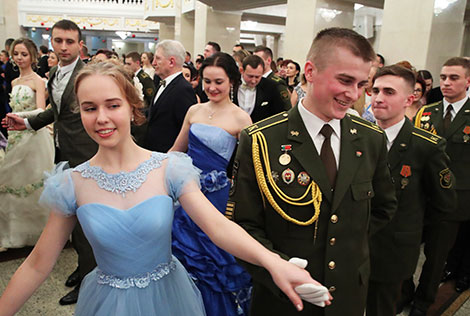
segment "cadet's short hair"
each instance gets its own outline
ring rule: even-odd
[[[215,42],[210,41],[206,44],[212,46],[213,48],[216,52],[220,52],[221,50],[221,48],[219,44]]]
[[[379,59],[381,64],[385,65],[385,60],[383,56],[380,54],[378,53],[376,54]]]
[[[454,57],[449,59],[444,63],[443,67],[446,66],[460,66],[464,68],[466,73],[466,76],[470,76],[470,60],[464,57]]]
[[[141,59],[141,55],[137,52],[134,51],[129,53],[124,57],[127,58],[131,58],[133,62],[139,62],[140,64]]]
[[[77,31],[78,33],[78,41],[80,42],[82,39],[82,34],[80,29],[76,23],[70,20],[69,20],[64,19],[57,22],[52,26],[51,33],[52,35],[53,30],[56,28],[63,30],[70,31]]]
[[[306,59],[312,61],[319,70],[326,68],[328,59],[333,49],[337,47],[341,47],[347,49],[354,55],[361,58],[366,62],[375,61],[376,55],[372,47],[365,37],[350,29],[334,27],[325,29],[319,32],[313,41]]]
[[[185,59],[186,51],[184,47],[181,42],[174,40],[164,40],[160,42],[156,45],[155,52],[156,50],[161,49],[162,54],[167,58],[173,56],[178,66],[182,67],[183,64]]]
[[[261,52],[267,57],[273,58],[273,54],[272,50],[268,47],[260,45],[258,46],[256,46],[254,50],[254,53]]]
[[[396,65],[385,66],[381,68],[379,68],[373,78],[374,83],[376,79],[380,77],[389,75],[399,77],[403,79],[409,88],[411,93],[412,91],[413,93],[415,87],[416,79],[415,73],[409,69],[399,65],[395,64]]]
[[[252,68],[255,69],[259,67],[261,65],[264,72],[264,60],[260,57],[256,55],[250,55],[243,59],[243,64],[242,66],[245,71],[248,65]]]

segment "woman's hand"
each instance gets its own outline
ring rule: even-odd
[[[278,255],[274,255],[271,261],[264,266],[270,273],[275,283],[287,296],[294,305],[300,312],[303,308],[303,302],[299,295],[295,290],[296,287],[305,284],[312,284],[322,286],[320,283],[313,279],[305,269],[300,268],[296,265],[281,259]],[[328,300],[325,300],[325,305],[330,305],[333,298],[328,291]]]

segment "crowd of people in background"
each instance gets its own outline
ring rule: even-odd
[[[429,70],[418,70],[407,60],[386,62],[383,56],[375,53],[366,40],[352,31],[341,29],[328,29],[319,33],[305,62],[275,56],[269,46],[256,46],[251,52],[237,42],[231,52],[222,52],[220,45],[210,40],[195,58],[176,40],[161,40],[152,52],[129,52],[121,56],[113,50],[99,49],[92,56],[81,40],[81,32],[72,21],[61,20],[52,29],[51,50],[26,38],[8,39],[0,55],[0,152],[0,250],[35,245],[46,222],[47,209],[37,203],[44,186],[43,171],[52,172],[54,162],[66,161],[85,178],[94,177],[89,160],[102,167],[96,157],[105,157],[110,145],[104,139],[113,135],[114,130],[104,128],[94,135],[84,120],[96,111],[96,121],[102,119],[99,113],[114,110],[115,104],[105,99],[105,110],[83,91],[83,85],[92,91],[91,78],[108,83],[118,99],[123,97],[131,107],[129,137],[121,136],[120,141],[143,157],[150,151],[159,153],[186,152],[200,172],[200,190],[218,212],[238,223],[265,247],[283,258],[275,261],[282,267],[286,259],[300,268],[307,267],[305,260],[286,255],[300,246],[292,245],[308,236],[314,241],[297,251],[315,268],[307,268],[316,281],[294,291],[276,278],[278,271],[257,260],[268,253],[261,252],[258,259],[250,255],[258,245],[221,220],[230,233],[246,241],[249,256],[241,256],[245,262],[237,261],[230,253],[240,257],[240,250],[214,232],[201,212],[183,197],[172,222],[172,252],[183,265],[200,291],[206,315],[260,315],[262,308],[291,315],[303,307],[287,305],[277,287],[298,303],[297,296],[310,303],[305,309],[315,315],[322,315],[324,305],[335,315],[362,315],[365,309],[368,316],[398,314],[411,303],[411,316],[423,316],[434,301],[440,281],[455,279],[457,293],[470,289],[470,249],[465,241],[470,234],[469,215],[455,216],[459,212],[468,214],[468,172],[463,165],[469,158],[470,129],[468,91],[470,84],[470,61],[460,56],[444,63],[436,88]],[[72,243],[78,254],[78,265],[65,284],[74,289],[59,300],[64,305],[76,303],[82,288],[86,289],[78,309],[80,315],[100,315],[89,303],[94,291],[85,277],[102,264],[102,256],[95,258],[85,235],[92,236],[87,221],[79,222],[72,231]],[[185,194],[180,178],[152,174],[150,178],[160,184],[175,201]],[[425,244],[426,260],[416,290],[412,279],[421,242]],[[348,268],[340,267],[341,277],[328,274],[349,259],[358,278],[349,280]],[[402,255],[392,251],[402,251],[407,258],[400,271],[389,268],[382,258],[399,261]],[[314,147],[320,155],[306,159],[295,150],[301,146]],[[159,167],[167,157],[153,154],[146,174]],[[345,252],[328,262],[334,246],[356,252],[350,259]],[[321,174],[307,166],[316,162],[326,169]],[[128,78],[139,93],[128,93]],[[351,185],[352,175],[345,170],[361,170]],[[114,192],[119,186],[108,188],[97,180],[101,189]],[[357,218],[346,214],[346,209],[357,211]],[[271,274],[267,274],[254,265],[264,265]],[[145,181],[138,178],[134,193]],[[103,273],[115,283],[123,280]],[[323,201],[314,194],[316,189],[323,193]],[[310,276],[296,275],[296,279],[309,280]],[[193,172],[182,163],[182,172]],[[345,247],[341,239],[351,239]],[[81,92],[78,105],[75,93]],[[313,208],[316,214],[308,221]],[[106,172],[99,177],[112,177]],[[289,269],[288,278],[295,273]]]

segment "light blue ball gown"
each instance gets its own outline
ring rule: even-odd
[[[135,171],[109,174],[87,162],[72,169],[63,170],[48,178],[40,201],[65,216],[77,216],[86,236],[92,247],[98,266],[87,275],[82,283],[75,314],[77,316],[170,316],[206,315],[199,291],[184,268],[171,252],[171,234],[174,204],[180,195],[184,193],[189,182],[199,182],[199,173],[192,165],[190,158],[180,153],[163,154],[154,152],[149,160],[142,163]],[[116,201],[127,202],[131,201],[132,206],[124,210],[114,207]],[[78,198],[82,202],[77,205]]]
[[[175,212],[175,217],[173,225],[173,252],[185,267],[195,282],[201,292],[208,316],[229,316],[248,315],[251,292],[251,277],[236,261],[232,255],[217,247],[199,227],[192,221],[183,208],[179,207]],[[237,139],[222,128],[204,124],[195,123],[190,126],[188,146],[188,154],[193,160],[194,165],[202,170],[201,181],[201,190],[209,200],[221,213],[225,213],[229,193],[230,185],[226,172],[227,167],[236,145]]]

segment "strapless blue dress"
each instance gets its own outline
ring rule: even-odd
[[[127,184],[139,185],[139,181],[144,182],[149,170],[160,167],[160,162],[169,157],[166,174],[166,183],[169,195],[156,195],[139,203],[127,210],[120,210],[107,205],[96,203],[83,204],[77,208],[71,172],[80,172],[83,177],[91,177],[109,188],[109,179],[104,172],[94,169],[85,163],[73,169],[58,172],[47,180],[41,202],[67,216],[76,215],[93,249],[97,264],[96,268],[86,276],[81,285],[75,316],[184,316],[193,315],[202,316],[206,315],[200,293],[183,266],[171,253],[171,234],[174,205],[185,182],[189,180],[199,181],[199,173],[191,164],[191,160],[183,154],[170,154],[152,153],[152,157],[132,173],[125,174],[122,178]]]
[[[187,270],[201,292],[206,310],[207,316],[229,316],[248,315],[251,292],[251,277],[236,261],[232,255],[217,247],[197,225],[192,221],[183,208],[179,207],[175,212],[173,224],[173,234],[172,247],[174,255],[178,258]],[[236,138],[223,129],[213,126],[202,124],[192,124],[189,131],[188,154],[193,160],[193,164],[202,171],[201,178],[201,190],[209,200],[221,213],[225,213],[230,187],[230,183],[226,174],[226,169],[237,142]]]

